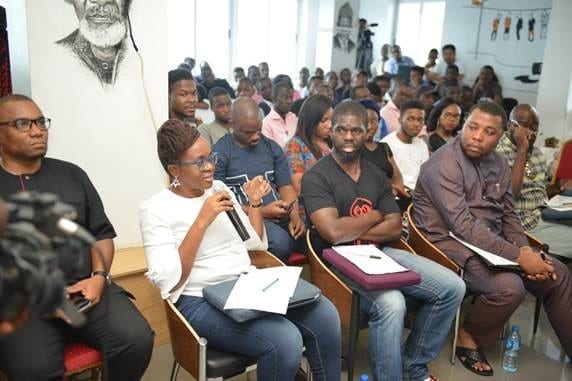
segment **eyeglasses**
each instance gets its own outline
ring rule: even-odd
[[[348,132],[350,132],[352,136],[356,137],[361,135],[365,133],[367,129],[363,126],[360,127],[346,128],[342,126],[338,125],[337,125],[333,127],[333,130],[334,134],[341,136],[345,136]]]
[[[202,171],[206,169],[207,165],[207,163],[212,165],[215,166],[217,162],[218,158],[217,154],[215,153],[211,153],[208,157],[199,159],[197,161],[191,162],[183,162],[181,161],[176,163],[177,165],[182,166],[194,166],[198,168],[198,169]]]
[[[451,120],[460,120],[461,116],[460,114],[453,114],[446,112],[442,114],[442,117]]]
[[[20,132],[26,132],[30,130],[32,126],[32,123],[36,125],[39,130],[45,131],[49,129],[51,124],[51,120],[52,119],[48,118],[41,117],[36,119],[27,119],[25,118],[17,119],[5,122],[0,122],[0,126],[5,125],[9,125],[13,127]]]
[[[510,122],[518,127],[522,127],[525,128],[529,130],[532,136],[542,135],[541,134],[539,130],[539,123],[537,122],[526,122],[528,123],[518,121],[514,119],[511,119]]]

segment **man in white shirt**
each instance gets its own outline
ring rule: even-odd
[[[401,111],[399,119],[401,125],[399,130],[391,133],[381,140],[390,146],[398,167],[402,174],[405,186],[411,189],[414,189],[419,173],[421,164],[429,158],[429,152],[426,143],[418,136],[422,129],[424,124],[425,111],[422,103],[417,100],[411,100],[404,102],[401,106]]]
[[[456,57],[456,49],[455,45],[451,44],[447,44],[442,47],[442,59],[437,65],[434,72],[427,72],[426,74],[429,80],[434,81],[439,81],[445,78],[446,74],[447,67],[453,64],[457,66],[459,74],[458,79],[460,81],[462,81],[465,75],[466,71],[465,64],[460,59]]]

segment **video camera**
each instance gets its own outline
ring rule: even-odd
[[[78,313],[67,300],[66,289],[67,285],[88,275],[91,267],[90,248],[94,241],[90,234],[73,222],[76,213],[73,207],[60,202],[57,196],[47,193],[24,192],[12,195],[6,204],[8,214],[8,223],[2,235],[0,231],[0,321],[13,321],[26,312],[31,317],[49,316],[59,309],[66,315],[70,323],[75,326],[83,324],[84,316]]]

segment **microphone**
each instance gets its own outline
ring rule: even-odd
[[[246,241],[251,238],[249,234],[233,205],[232,210],[226,212],[226,213],[232,224],[236,230],[242,240],[242,241]],[[220,183],[216,183],[213,188],[214,192],[218,192],[225,189],[224,185]]]
[[[367,26],[371,27],[376,27],[380,24],[376,23],[372,23]]]

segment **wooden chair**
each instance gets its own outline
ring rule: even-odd
[[[554,185],[560,180],[567,179],[572,179],[572,139],[567,139],[569,140],[565,141],[560,151],[557,161],[554,173],[552,179],[551,184]]]
[[[310,266],[310,270],[312,283],[321,289],[323,295],[327,297],[334,305],[339,313],[342,326],[349,331],[348,360],[348,380],[353,380],[353,375],[355,364],[355,352],[360,329],[367,329],[367,316],[361,315],[359,309],[360,299],[360,295],[349,287],[322,261],[320,257],[315,251],[311,241],[311,233],[309,228],[306,234],[306,239],[308,251],[308,261]],[[411,247],[402,239],[388,245],[395,248],[408,251],[415,253]]]
[[[88,371],[90,372],[90,380],[95,381],[99,380],[102,361],[100,351],[92,347],[82,343],[76,342],[72,342],[65,345],[64,350],[64,366],[65,372],[64,377],[64,381],[69,381],[74,380],[76,376]],[[0,381],[8,381],[7,377],[0,369]]]
[[[209,378],[220,378],[225,379],[245,372],[247,368],[257,363],[255,358],[246,356],[231,352],[223,351],[208,347],[206,338],[201,338],[168,298],[165,302],[168,327],[170,334],[174,361],[170,380],[175,381],[181,366],[198,381],[203,381]],[[284,265],[281,261],[268,252],[264,251],[250,251],[249,255],[254,266],[261,268],[280,266]]]
[[[409,231],[409,236],[408,241],[414,249],[416,253],[429,259],[449,269],[457,274],[463,279],[463,269],[459,266],[434,245],[421,233],[413,219],[413,204],[411,204],[406,211],[406,217],[408,221]],[[460,325],[460,306],[456,313],[454,323],[454,333],[452,343],[452,349],[450,359],[451,364],[455,365],[455,351]],[[537,298],[535,307],[535,311],[533,327],[533,334],[537,331],[538,322],[542,301]],[[542,248],[542,243],[527,233],[530,245],[537,248]]]
[[[92,347],[82,343],[73,342],[66,345],[64,351],[64,357],[65,375],[64,380],[70,380],[74,379],[74,376],[89,371],[91,372],[90,381],[98,381],[101,367],[101,355],[100,351]]]

